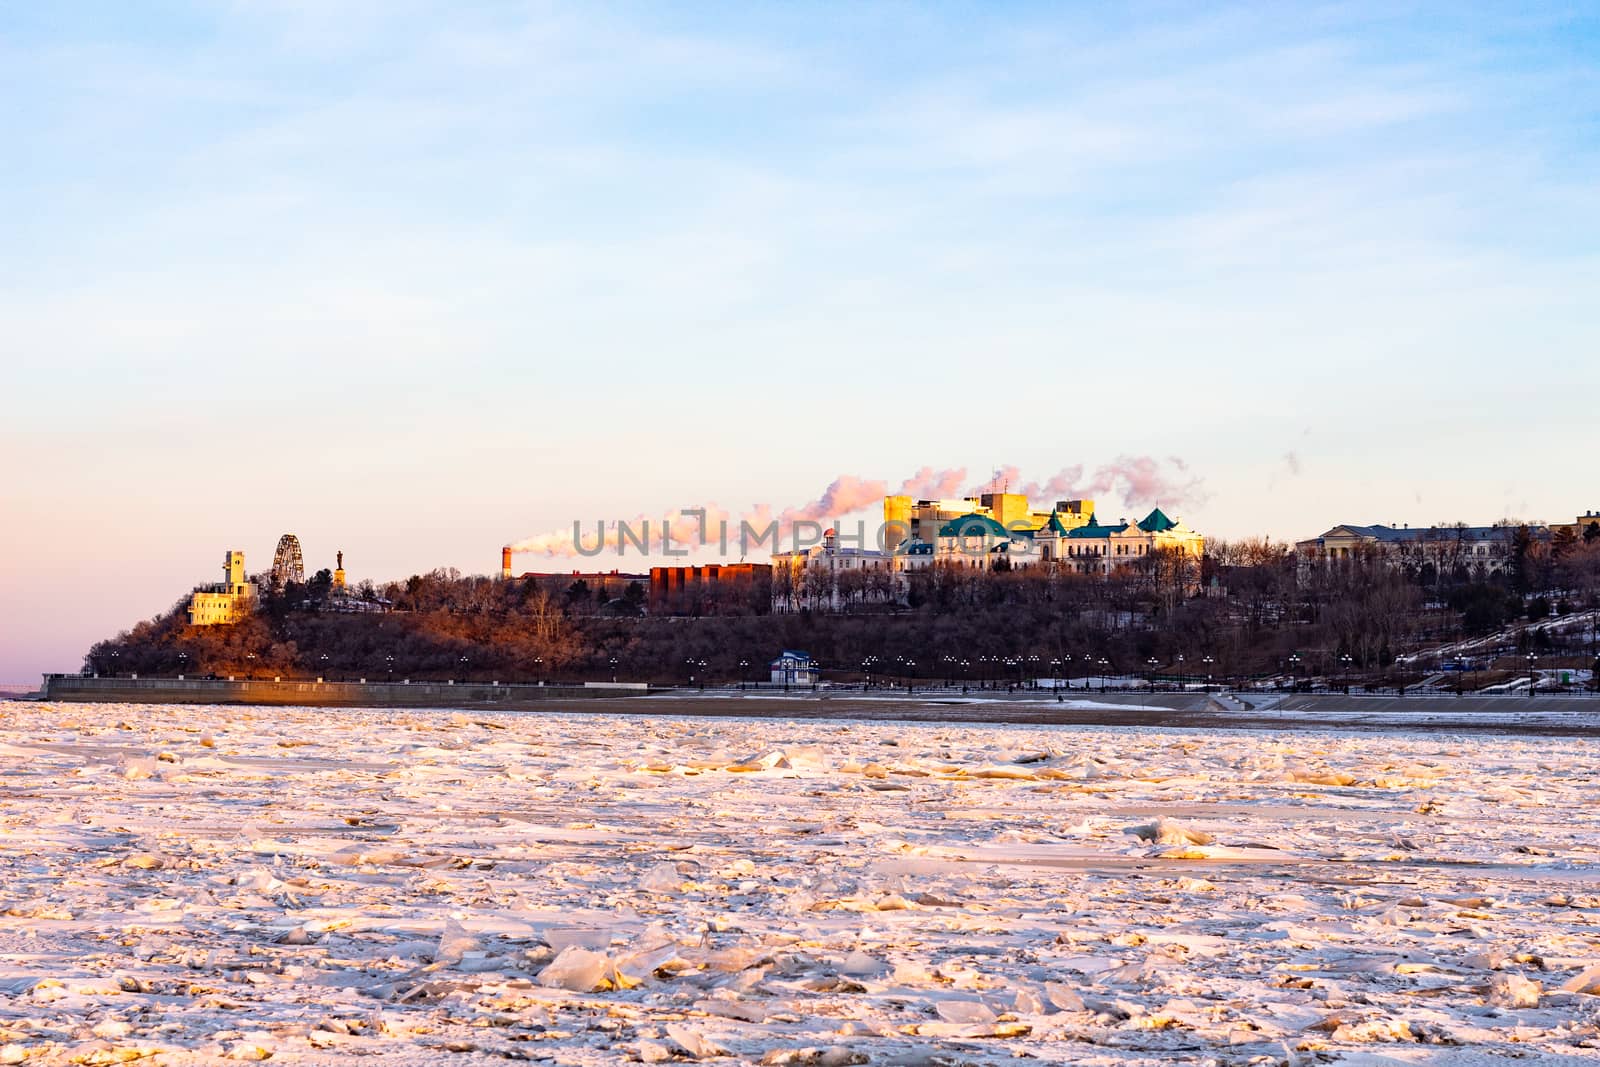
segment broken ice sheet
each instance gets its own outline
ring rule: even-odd
[[[1591,877],[1600,811],[1592,802],[1592,740],[1300,732],[1291,734],[772,721],[406,711],[11,705],[0,719],[0,796],[0,1058],[46,1063],[156,1049],[174,1065],[266,1056],[281,1064],[363,1055],[376,1064],[543,1055],[580,1065],[637,1059],[788,1063],[996,1062],[1020,1057],[1090,1063],[1335,1062],[1375,1054],[1412,1063],[1463,1050],[1530,1061],[1592,1055],[1600,980],[1592,933],[1600,908]]]

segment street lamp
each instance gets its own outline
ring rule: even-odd
[[[536,681],[543,685],[542,657],[535,656],[533,662],[535,669]]]
[[[319,658],[320,672],[319,680],[327,675],[327,665],[329,658],[328,654],[322,653]]]
[[[617,674],[616,672],[618,661],[617,657],[613,656],[609,658],[609,664],[611,671],[611,680],[614,684],[617,680]]]
[[[1536,666],[1538,658],[1537,654],[1530,652],[1527,656],[1530,682],[1529,695],[1530,699],[1534,696],[1535,688],[1537,683]]]
[[[1339,657],[1344,678],[1344,683],[1343,687],[1346,695],[1349,695],[1349,674],[1353,659],[1348,653],[1344,653]]]
[[[1212,683],[1214,660],[1212,656],[1208,654],[1203,657],[1202,661],[1207,673],[1206,691],[1209,692]]]
[[[1100,669],[1101,683],[1101,692],[1104,693],[1107,689],[1107,672],[1109,663],[1106,657],[1101,656],[1098,661],[1098,665]]]
[[[701,678],[700,683],[700,688],[703,690],[705,686],[704,676],[707,665],[707,661],[701,658],[698,662],[698,667],[700,671]]]
[[[459,662],[461,669],[462,680],[465,681],[467,677],[467,670],[469,662],[469,658],[465,655],[459,656]]]
[[[1302,660],[1298,652],[1292,652],[1288,658],[1290,678],[1290,691],[1294,693],[1297,689],[1296,672]]]
[[[1154,656],[1147,658],[1147,664],[1149,668],[1148,683],[1150,692],[1154,693],[1155,687],[1155,675],[1158,664],[1158,660]]]
[[[246,654],[245,658],[247,661],[247,675],[253,678],[254,662],[257,658],[257,654],[252,652]]]
[[[186,673],[186,662],[189,655],[185,652],[181,652],[177,655],[180,661],[180,670],[179,675],[181,679]]]
[[[739,662],[740,678],[740,686],[741,690],[745,688],[748,674],[749,661],[745,658],[741,658]]]
[[[388,681],[392,683],[394,657],[393,654],[386,654],[385,659],[388,676]]]

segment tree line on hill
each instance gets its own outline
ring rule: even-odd
[[[1235,678],[1294,670],[1331,677],[1403,677],[1396,657],[1415,648],[1494,632],[1520,622],[1515,651],[1590,663],[1597,650],[1595,629],[1562,624],[1575,613],[1600,607],[1600,542],[1526,543],[1502,574],[1482,575],[1462,569],[1405,570],[1373,556],[1326,567],[1301,568],[1288,545],[1259,539],[1214,543],[1198,562],[1162,555],[1104,578],[1039,567],[989,571],[939,565],[912,574],[903,606],[846,598],[838,613],[809,608],[771,615],[763,597],[742,589],[697,618],[641,615],[644,589],[590,590],[585,583],[497,579],[440,569],[356,594],[387,601],[390,611],[358,615],[334,610],[317,578],[300,589],[263,588],[256,611],[235,625],[189,627],[182,604],[92,648],[84,661],[89,672],[356,679],[619,680],[673,683],[764,679],[766,663],[783,648],[805,649],[837,676],[973,682],[1118,674]]]

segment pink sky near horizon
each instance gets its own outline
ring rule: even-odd
[[[172,606],[237,548],[263,570],[281,533],[296,532],[314,570],[343,550],[351,579],[398,579],[439,566],[493,574],[502,545],[586,524],[716,502],[730,513],[802,514],[840,478],[840,499],[900,486],[973,488],[1004,467],[1046,499],[1091,491],[1109,522],[1159,503],[1208,537],[1308,538],[1339,522],[1565,521],[1600,502],[1593,471],[1600,342],[1600,126],[1593,121],[1600,18],[1584,8],[1433,5],[1110,7],[475,4],[171,4],[109,4],[0,4],[0,60],[10,102],[0,121],[0,397],[0,684],[78,668],[88,645]],[[572,563],[522,556],[519,570]]]

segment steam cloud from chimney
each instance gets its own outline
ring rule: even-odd
[[[737,545],[741,521],[761,535],[776,522],[780,544],[787,544],[797,523],[831,521],[878,505],[892,490],[886,481],[841,474],[810,502],[776,511],[767,503],[757,503],[737,516],[714,502],[694,505],[690,514],[648,515],[641,513],[625,521],[585,522],[583,552],[574,544],[571,528],[539,534],[510,544],[510,551],[566,558],[603,551],[639,550],[622,535],[623,525],[638,535],[648,521],[652,550],[660,547],[664,528],[676,550],[699,545],[719,545],[720,531],[726,528],[731,544]],[[1119,497],[1125,506],[1162,504],[1174,508],[1202,503],[1206,498],[1201,478],[1191,475],[1182,459],[1170,456],[1164,463],[1150,456],[1123,456],[1097,468],[1086,481],[1082,464],[1066,467],[1042,481],[1022,482],[1020,467],[1008,465],[997,468],[989,479],[969,489],[965,495],[1007,491],[1024,494],[1037,506],[1047,507],[1057,499]],[[955,497],[968,480],[967,468],[937,469],[924,465],[891,492],[917,499],[941,499]]]

